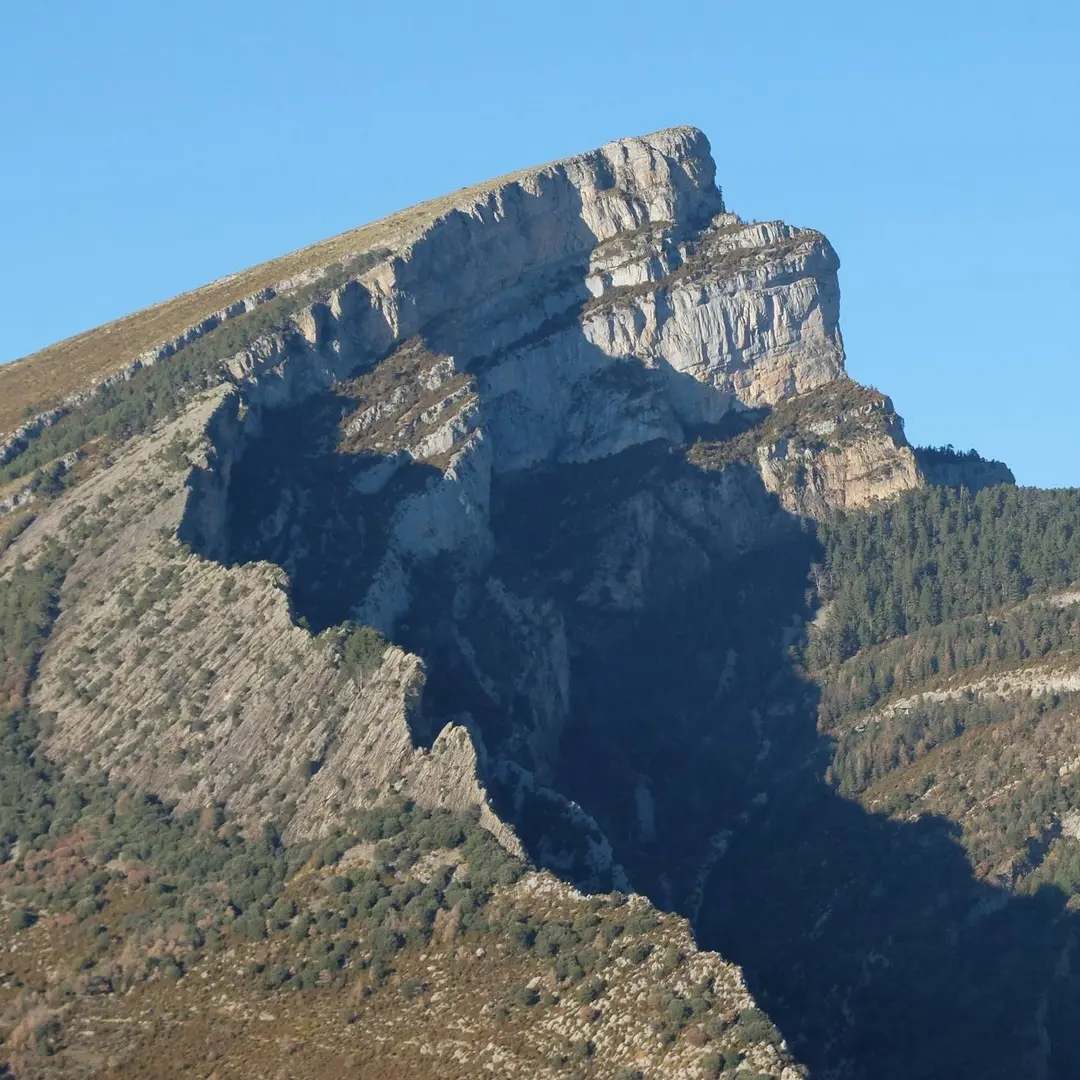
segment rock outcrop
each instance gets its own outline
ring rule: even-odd
[[[54,506],[26,533],[24,548],[102,491],[121,511],[96,508],[96,529],[129,531],[80,561],[77,577],[88,594],[125,581],[120,598],[88,606],[72,588],[41,670],[37,704],[58,716],[52,750],[194,807],[221,800],[252,821],[283,806],[296,836],[318,833],[348,805],[369,805],[390,791],[458,809],[472,804],[509,847],[519,842],[491,810],[484,785],[494,785],[503,817],[521,826],[549,866],[591,884],[627,884],[600,825],[558,790],[562,742],[575,721],[573,662],[590,622],[608,612],[641,614],[788,532],[791,512],[812,516],[894,493],[922,482],[890,404],[879,396],[815,413],[795,437],[760,438],[735,466],[713,473],[685,453],[700,432],[739,431],[803,402],[845,395],[836,254],[821,234],[775,222],[746,224],[725,209],[706,138],[693,128],[678,128],[616,143],[410,212],[373,234],[379,245],[211,311],[116,376],[137,379],[139,365],[163,362],[226,323],[273,303],[288,315],[222,361],[222,383],[179,421]],[[551,564],[561,589],[541,588],[513,558],[546,530],[524,535],[525,499],[549,500],[548,474],[571,506],[587,490],[591,515],[549,514],[578,540]],[[329,648],[295,622],[320,630],[346,619],[375,627],[401,644],[359,683],[342,675]],[[161,462],[167,441],[189,443],[184,492]],[[154,619],[156,649],[139,644],[148,618]],[[161,475],[146,487],[134,478],[143,468]],[[168,547],[172,530],[195,556]]]
[[[356,616],[389,631],[409,604],[408,562],[452,551],[483,559],[490,548],[487,526],[492,479],[546,465],[593,461],[657,439],[681,446],[695,429],[749,408],[770,407],[843,376],[835,252],[820,234],[775,223],[747,225],[725,212],[705,137],[692,129],[675,129],[642,139],[623,141],[518,178],[442,215],[391,257],[302,310],[294,319],[299,333],[252,348],[229,364],[245,404],[242,431],[258,435],[263,411],[297,405],[355,371],[380,371],[404,355],[400,373],[432,399],[422,411],[404,388],[365,387],[366,402],[345,427],[346,436],[377,424],[384,438],[367,438],[360,447],[382,457],[357,484],[374,494],[405,464],[433,462],[442,474],[396,507],[386,551]],[[227,501],[228,466],[197,480],[196,490]],[[204,525],[198,535],[201,548],[227,558],[224,535]]]
[[[272,818],[288,843],[330,835],[350,811],[409,802],[469,815],[508,848],[559,875],[558,889],[638,890],[736,947],[740,897],[724,877],[756,858],[752,841],[802,813],[784,794],[796,788],[818,806],[824,765],[814,727],[815,689],[794,660],[813,610],[826,519],[929,484],[980,486],[1012,480],[1000,464],[910,446],[889,398],[846,377],[839,321],[838,257],[822,234],[776,222],[745,223],[725,208],[705,136],[678,127],[524,172],[411,210],[286,259],[185,297],[165,339],[149,346],[144,323],[116,335],[141,347],[107,374],[155,421],[130,438],[102,421],[44,492],[16,470],[20,519],[0,571],[57,539],[77,553],[32,684],[48,754],[65,766],[214,819],[222,806],[252,834]],[[8,465],[39,449],[110,395],[98,386],[68,396],[0,447]],[[195,356],[195,376],[167,410],[138,388]],[[824,974],[826,994],[850,993],[850,981]],[[837,800],[832,812],[842,832],[854,810]]]
[[[782,436],[757,447],[758,465],[766,488],[779,496],[784,507],[794,513],[820,519],[834,509],[853,510],[923,485],[924,478],[917,466],[915,452],[908,446],[900,421],[887,397],[870,394],[868,402],[810,422],[794,437]]]
[[[33,699],[38,709],[57,718],[49,753],[138,789],[167,795],[184,811],[222,802],[243,820],[288,819],[288,836],[305,837],[327,831],[346,808],[372,805],[389,796],[412,796],[426,806],[478,811],[481,821],[513,852],[521,849],[516,837],[491,811],[479,780],[475,752],[466,731],[448,724],[430,751],[415,746],[412,735],[425,676],[421,659],[390,645],[362,674],[343,666],[332,636],[318,639],[294,624],[282,571],[266,563],[229,569],[185,552],[173,537],[187,498],[182,472],[164,465],[163,451],[175,438],[196,440],[219,405],[216,393],[41,515],[19,539],[19,552],[28,555],[55,534],[80,551],[62,598],[63,609],[38,672]]]

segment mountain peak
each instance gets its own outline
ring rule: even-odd
[[[599,168],[604,175],[631,175],[636,187],[668,182],[693,203],[693,192],[698,190],[705,205],[722,209],[720,194],[714,190],[715,170],[706,137],[698,129],[680,125],[643,136],[616,140],[598,149],[518,171],[424,202],[251,268],[243,270],[130,315],[79,334],[0,367],[0,446],[21,428],[21,436],[53,423],[55,410],[66,411],[111,378],[172,353],[201,334],[263,303],[311,284],[329,270],[374,250],[401,250],[441,218],[453,212],[477,213],[510,186],[532,186],[558,172],[586,173]]]
[[[425,203],[60,344],[0,371],[3,408],[48,404],[0,449],[0,677],[11,719],[3,734],[0,880],[37,899],[12,922],[39,960],[52,932],[80,934],[72,1002],[57,957],[20,971],[59,1005],[9,1041],[58,1051],[180,984],[168,1016],[216,1017],[222,979],[257,974],[229,991],[260,1015],[285,987],[306,989],[284,1010],[303,1027],[331,993],[347,993],[349,1023],[318,1027],[326,1068],[355,1022],[366,1046],[401,1048],[411,1002],[428,1010],[412,1075],[479,1075],[511,1024],[522,1033],[510,1071],[547,1076],[575,1064],[594,1076],[804,1075],[732,962],[744,956],[805,1052],[838,1076],[874,1052],[848,1023],[852,986],[870,987],[875,1032],[896,998],[868,954],[908,967],[906,907],[877,930],[877,872],[905,878],[910,859],[934,870],[915,910],[934,925],[941,883],[968,875],[953,839],[871,817],[825,787],[825,768],[855,791],[902,746],[912,760],[961,724],[906,729],[901,711],[944,656],[976,668],[991,651],[954,649],[935,619],[971,617],[975,596],[1013,601],[1019,636],[998,643],[1022,656],[1031,583],[1071,584],[1072,511],[996,493],[924,492],[927,481],[992,483],[1004,473],[947,449],[915,453],[887,396],[848,378],[839,320],[838,256],[822,233],[777,221],[747,222],[725,209],[707,140],[696,128],[672,128],[529,169]],[[1012,521],[1059,515],[1046,552],[1015,543]],[[843,727],[895,683],[907,692],[880,726]],[[904,666],[897,636],[922,630],[925,667]],[[1036,637],[1073,642],[1072,623],[1055,607]],[[730,959],[696,950],[685,921],[659,911],[686,913]],[[99,1057],[73,1053],[45,1075],[74,1076]],[[830,823],[819,836],[804,826],[806,807]],[[951,567],[972,567],[972,578],[947,587]],[[963,527],[937,530],[934,512]]]

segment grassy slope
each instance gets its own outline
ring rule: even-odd
[[[59,404],[69,394],[87,390],[97,381],[118,370],[141,353],[169,341],[213,312],[256,292],[380,246],[398,248],[453,209],[467,206],[502,186],[537,172],[543,166],[514,172],[398,212],[390,216],[240,272],[60,342],[0,368],[0,435],[15,430],[28,413],[32,415]]]

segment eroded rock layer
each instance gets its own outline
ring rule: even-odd
[[[173,411],[126,442],[100,424],[54,475],[79,481],[45,498],[28,482],[8,502],[37,512],[4,558],[32,557],[56,536],[77,551],[33,685],[32,704],[49,718],[48,753],[71,768],[168,799],[180,813],[221,805],[250,830],[273,818],[289,842],[329,834],[349,811],[404,799],[473,816],[503,844],[584,889],[633,889],[698,919],[734,830],[767,807],[777,782],[815,760],[803,727],[809,692],[786,659],[812,612],[810,571],[817,554],[811,522],[925,485],[926,476],[888,399],[845,375],[835,252],[822,234],[777,222],[747,223],[725,209],[707,139],[693,128],[674,128],[517,175],[397,216],[307,259],[301,274],[227,301],[111,371],[113,382],[79,393],[17,431],[0,454],[8,462],[59,441],[83,408],[104,407],[159,366],[207,357]]]
[[[510,846],[519,843],[488,807],[485,787],[537,856],[588,885],[628,883],[604,828],[559,786],[591,678],[640,618],[725,576],[733,563],[789,542],[794,512],[815,516],[923,482],[887,399],[861,391],[844,376],[835,253],[821,234],[776,223],[747,224],[725,210],[706,137],[683,127],[616,144],[479,189],[380,231],[378,249],[323,272],[211,314],[162,348],[156,362],[292,289],[305,302],[227,359],[224,382],[117,466],[57,502],[20,542],[25,546],[93,499],[123,499],[124,538],[114,553],[85,554],[42,668],[36,702],[57,717],[52,749],[196,807],[215,799],[254,819],[284,804],[295,836],[324,830],[343,809],[404,791],[431,805],[478,806]],[[346,622],[373,627],[401,645],[355,679],[342,676],[332,628]],[[716,472],[686,448],[737,443],[753,451]],[[777,437],[760,418],[826,399]],[[168,473],[161,459],[178,439],[188,449]],[[106,606],[79,601],[108,587],[121,589]],[[659,813],[645,777],[634,804]],[[93,504],[106,534],[112,511]],[[171,548],[173,530],[193,556]]]

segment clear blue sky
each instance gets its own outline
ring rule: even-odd
[[[1022,483],[1080,484],[1080,59],[1080,4],[1075,0],[911,0],[903,5],[834,0],[777,0],[767,5],[722,2],[505,4],[456,2],[284,4],[278,0],[167,3],[57,0],[0,6],[0,358],[8,359],[225,274],[471,182],[671,124],[693,123],[708,132],[729,207],[748,218],[779,218],[825,230],[841,254],[844,326],[851,374],[892,394],[914,441],[972,446],[1010,462]]]

